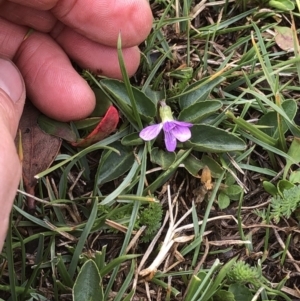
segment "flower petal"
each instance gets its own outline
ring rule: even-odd
[[[184,142],[191,138],[191,132],[189,128],[188,127],[180,126],[176,126],[171,132],[171,133],[175,138],[181,142]]]
[[[149,141],[157,137],[161,130],[163,126],[162,123],[158,123],[160,124],[151,125],[143,129],[139,134],[140,138],[141,138],[146,141]]]
[[[173,152],[176,148],[177,144],[176,138],[171,134],[173,133],[168,132],[164,132],[165,136],[165,143],[166,147],[169,152]]]
[[[163,129],[165,132],[169,132],[177,125],[173,122],[175,121],[167,121],[163,122]]]
[[[194,125],[191,123],[182,121],[178,121],[174,120],[175,121],[171,121],[178,126],[187,127],[191,127]]]

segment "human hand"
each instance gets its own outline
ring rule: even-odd
[[[116,48],[119,32],[121,32],[122,42],[124,48],[123,53],[128,73],[133,76],[138,66],[140,55],[137,45],[145,39],[151,29],[152,17],[148,2],[144,0],[103,0],[99,1],[87,0],[72,1],[68,0],[18,0],[6,1],[0,0],[0,56],[8,57],[14,61],[24,78],[28,96],[38,109],[50,117],[65,121],[85,118],[93,110],[95,103],[94,95],[86,83],[72,67],[67,55],[83,67],[110,77],[121,78],[118,61]],[[26,37],[28,30],[28,26],[35,30]]]
[[[152,15],[147,0],[104,0],[98,1],[88,0],[14,0],[8,1],[0,0],[0,153],[0,250],[2,249],[13,199],[21,174],[21,168],[14,144],[14,140],[25,99],[25,85],[28,96],[35,106],[48,116],[62,121],[66,121],[84,118],[92,112],[95,104],[95,96],[87,84],[72,67],[68,57],[72,58],[80,66],[109,77],[121,78],[119,67],[116,46],[119,32],[121,32],[124,60],[129,75],[133,75],[138,67],[140,55],[137,45],[145,39],[151,29],[152,21]],[[16,66],[6,59],[1,59],[1,57],[8,58],[15,62]],[[28,35],[28,28],[34,28],[33,32]]]

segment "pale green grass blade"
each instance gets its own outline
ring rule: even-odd
[[[118,54],[118,58],[121,71],[123,80],[125,84],[125,85],[131,104],[133,116],[138,125],[138,129],[141,130],[143,127],[140,116],[138,112],[137,106],[136,103],[131,86],[127,71],[125,65],[122,53],[121,33],[120,32],[118,39],[117,46]]]
[[[80,254],[81,254],[87,239],[88,235],[89,235],[93,225],[97,216],[97,210],[98,202],[97,198],[96,198],[91,209],[91,213],[89,218],[81,235],[74,251],[74,253],[72,257],[68,271],[70,278],[73,278],[75,273],[76,272]]]

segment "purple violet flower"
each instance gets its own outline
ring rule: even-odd
[[[171,108],[164,103],[166,102],[161,102],[161,106],[159,110],[160,115],[162,122],[158,124],[151,125],[145,128],[140,132],[139,136],[145,141],[149,141],[157,137],[162,128],[165,136],[165,143],[166,147],[169,152],[173,152],[176,148],[177,144],[177,140],[181,142],[187,141],[191,136],[191,132],[189,128],[193,126],[193,124],[188,122],[178,121],[174,120],[172,115]]]

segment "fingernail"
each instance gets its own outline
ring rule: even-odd
[[[2,57],[0,57],[0,89],[2,89],[10,98],[14,103],[18,102],[18,101],[25,92],[25,87],[23,79],[19,71],[15,65],[14,64],[14,63],[7,59]]]

